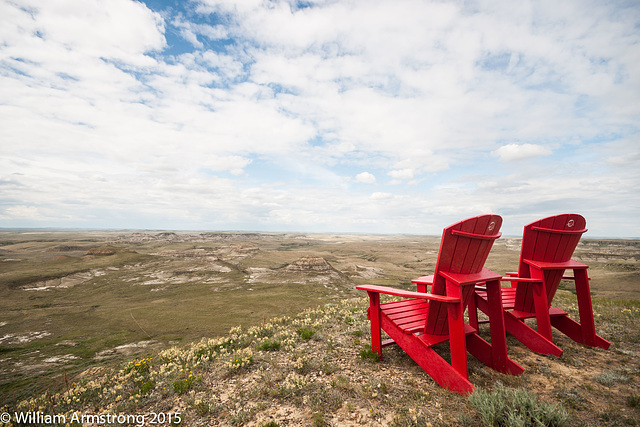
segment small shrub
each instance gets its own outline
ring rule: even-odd
[[[194,385],[196,381],[196,377],[191,373],[183,380],[173,381],[173,389],[176,394],[182,394],[186,392],[191,389]]]
[[[372,362],[376,362],[380,360],[380,356],[371,349],[371,347],[367,346],[360,351],[360,357],[364,360],[366,360]]]
[[[303,389],[308,385],[308,381],[305,377],[294,372],[290,372],[284,380],[278,384],[277,388],[281,397],[288,397],[301,394]]]
[[[305,375],[309,373],[317,367],[315,363],[310,359],[304,355],[303,356],[297,357],[297,359],[292,361],[291,367],[299,374]]]
[[[640,408],[640,395],[633,395],[628,397],[627,402],[628,406],[634,408]]]
[[[337,371],[339,368],[335,365],[329,362],[324,361],[320,366],[321,371],[326,375],[329,375]]]
[[[326,425],[326,422],[323,414],[318,412],[319,413],[314,413],[312,416],[312,421],[314,426],[318,427],[322,427]]]
[[[280,349],[281,348],[281,344],[279,341],[273,340],[268,339],[262,343],[258,346],[258,350],[263,351],[276,351]]]
[[[253,353],[250,348],[246,348],[236,351],[232,357],[231,355],[229,362],[226,364],[230,371],[235,371],[248,366],[252,364],[254,360],[253,357]]]
[[[245,425],[253,418],[254,414],[254,409],[246,409],[242,408],[236,411],[231,411],[229,418],[229,424],[233,426],[240,426]]]
[[[611,371],[606,371],[601,374],[595,377],[595,381],[603,385],[608,387],[613,385],[617,383],[627,383],[631,381],[630,377]]]
[[[353,387],[350,383],[348,378],[346,376],[342,375],[338,375],[335,379],[331,381],[330,386],[333,388],[344,391],[352,391]]]
[[[139,390],[139,395],[144,395],[146,394],[154,388],[155,388],[155,384],[156,385],[154,381],[150,380],[142,385]]]
[[[318,413],[325,414],[332,413],[338,410],[343,404],[345,397],[340,391],[330,388],[318,387],[305,396],[307,400],[306,405],[312,413]]]
[[[211,412],[211,407],[209,403],[199,401],[199,402],[194,403],[193,407],[195,411],[199,416],[203,417],[207,415]]]
[[[298,329],[296,332],[300,335],[303,340],[308,340],[312,338],[314,334],[315,336],[316,331],[310,328],[306,327],[304,328]]]
[[[495,391],[491,393],[478,389],[469,396],[469,402],[479,413],[484,426],[503,426],[507,427],[514,426],[561,426],[567,424],[569,416],[562,406],[539,401],[536,395],[524,389],[508,389],[498,382]]]

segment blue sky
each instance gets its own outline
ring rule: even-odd
[[[401,233],[439,234],[444,226],[470,216],[494,212],[504,217],[503,232],[519,236],[523,225],[549,214],[576,212],[586,216],[590,236],[640,237],[640,7],[636,1],[506,1],[248,0],[136,1],[126,0],[0,0],[0,227],[43,227]]]

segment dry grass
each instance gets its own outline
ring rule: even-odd
[[[546,425],[636,425],[640,415],[637,402],[640,370],[638,343],[614,340],[614,347],[608,351],[583,347],[561,337],[556,340],[566,350],[561,359],[535,355],[516,342],[509,341],[512,357],[525,366],[526,372],[518,378],[496,373],[470,358],[470,377],[481,393],[471,399],[451,393],[439,387],[399,348],[386,348],[382,363],[366,356],[369,333],[365,297],[304,311],[298,316],[275,318],[261,325],[244,329],[236,326],[223,337],[207,339],[182,347],[172,347],[141,359],[134,359],[114,369],[88,373],[68,384],[60,384],[60,391],[32,397],[2,411],[40,411],[65,415],[69,420],[75,413],[130,414],[179,413],[183,425],[430,425],[533,425],[530,419],[547,420]],[[603,321],[630,326],[639,319],[634,306],[618,305],[632,312]],[[487,408],[495,403],[512,404],[498,414],[487,415]],[[503,416],[515,421],[493,423],[487,420]],[[314,330],[310,337],[299,332]],[[596,309],[608,304],[597,302]]]
[[[78,235],[46,235],[2,238],[0,259],[23,259],[0,262],[0,337],[11,336],[0,343],[2,411],[40,410],[48,414],[128,414],[179,413],[183,425],[479,425],[483,414],[466,398],[441,389],[397,346],[386,348],[383,362],[368,357],[369,325],[366,315],[367,300],[352,289],[355,283],[388,284],[410,288],[408,279],[432,271],[438,239],[425,237],[313,236],[209,236],[204,241],[118,240],[111,236],[92,236],[78,241]],[[559,358],[536,355],[511,338],[508,342],[510,356],[527,369],[519,378],[498,374],[470,357],[470,379],[479,389],[491,393],[503,385],[505,390],[525,389],[531,399],[568,411],[570,425],[639,425],[640,413],[640,300],[626,288],[616,299],[611,297],[618,281],[638,284],[634,245],[611,248],[592,244],[579,247],[578,255],[590,263],[597,332],[614,343],[608,351],[581,346],[558,334],[553,338],[566,352]],[[321,256],[349,279],[349,283],[320,282],[318,277],[280,275],[282,267],[305,255]],[[45,277],[102,271],[72,286],[32,292],[22,289]],[[497,271],[513,270],[518,254],[516,239],[495,247],[487,266]],[[578,310],[570,286],[564,286],[554,301],[576,318]],[[87,249],[107,243],[128,250],[108,257],[83,258]],[[272,270],[259,281],[249,282],[251,267]],[[70,257],[53,260],[64,253]]]

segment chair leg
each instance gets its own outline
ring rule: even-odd
[[[504,321],[504,313],[502,301],[502,295],[499,280],[486,282],[486,288],[488,304],[488,313],[490,321],[490,328],[492,352],[492,360],[494,369],[503,372],[507,370],[507,352],[506,333]]]
[[[464,321],[462,307],[462,303],[453,303],[448,305],[448,317],[451,364],[453,368],[466,378],[468,377],[468,370],[467,355],[466,340],[464,330]]]
[[[447,296],[460,299],[460,303],[454,303],[448,304],[448,320],[451,360],[451,364],[453,368],[466,378],[468,378],[468,372],[467,355],[466,340],[464,330],[464,308],[462,302],[462,295],[461,288],[447,279],[446,286]]]
[[[553,317],[551,320],[553,326],[575,341],[585,345],[606,349],[610,347],[610,342],[595,334],[595,328],[591,298],[590,294],[589,281],[586,269],[574,269],[574,275],[578,305],[580,324],[566,316]]]
[[[589,282],[586,269],[575,269],[574,273],[580,320],[582,331],[582,335],[583,343],[590,346],[595,346],[595,328],[592,305],[590,294]]]
[[[549,314],[549,305],[545,286],[543,285],[544,281],[544,272],[536,269],[532,269],[532,277],[541,281],[534,284],[533,289],[534,306],[536,317],[537,329],[538,333],[548,340],[552,342],[551,322]]]
[[[373,292],[368,292],[370,303],[369,314],[371,325],[371,344],[373,352],[379,355],[380,359],[382,359],[381,320],[380,298],[379,293]]]
[[[477,359],[481,362],[497,371],[505,374],[518,375],[524,372],[524,368],[511,359],[507,357],[505,367],[502,364],[495,366],[492,345],[475,333],[473,333],[466,336],[468,351]]]
[[[542,354],[554,355],[558,357],[562,355],[563,350],[558,347],[551,341],[530,327],[522,320],[518,318],[512,313],[509,311],[505,311],[504,316],[505,324],[507,332],[509,333],[533,351]]]
[[[474,292],[469,299],[468,310],[469,323],[477,332],[479,329],[478,311],[477,302],[478,296]]]
[[[583,333],[582,326],[577,322],[567,316],[555,316],[551,318],[552,325],[561,332],[576,342],[586,345],[603,348],[605,350],[609,348],[611,343],[600,336],[595,334],[593,344],[587,344],[583,339]]]
[[[462,374],[433,350],[430,345],[427,344],[414,334],[409,334],[399,330],[384,316],[382,320],[383,329],[419,366],[441,386],[454,392],[462,394],[468,394],[474,391],[474,387],[468,379],[467,376]]]

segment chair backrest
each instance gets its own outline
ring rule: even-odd
[[[502,223],[502,218],[497,215],[483,215],[464,220],[446,227],[443,231],[434,273],[434,280],[431,293],[438,295],[446,295],[446,281],[439,273],[444,272],[466,274],[474,274],[481,271],[492,247],[494,241],[501,236],[500,230]],[[431,301],[425,329],[426,334],[444,335],[448,333],[447,312],[447,305],[436,301]],[[473,286],[465,286],[461,291],[464,307],[466,307],[473,292]]]
[[[525,226],[523,235],[518,273],[518,277],[531,277],[530,266],[524,260],[552,263],[559,263],[569,261],[583,233],[587,231],[585,218],[578,214],[561,214],[539,220]],[[533,312],[533,286],[520,281],[516,294],[515,308],[519,310]],[[563,275],[564,269],[546,271],[544,277],[548,302],[551,304]]]

